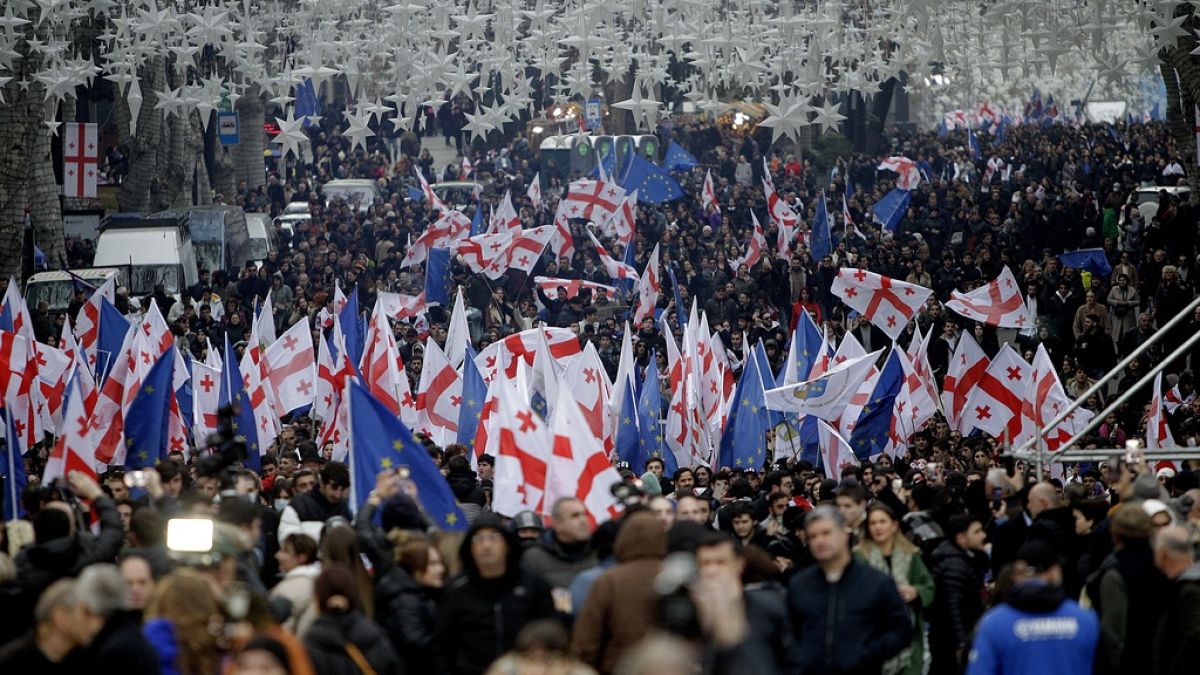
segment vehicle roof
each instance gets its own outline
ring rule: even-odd
[[[178,262],[178,252],[181,240],[180,230],[173,228],[123,228],[118,230],[109,230],[103,233],[97,242],[96,259],[101,265],[124,264],[174,264]],[[160,238],[164,241],[147,245],[149,239]],[[113,257],[109,262],[105,263],[105,257]]]
[[[439,188],[444,190],[449,189],[482,189],[482,184],[474,181],[446,181],[436,183],[431,186],[435,192],[439,190]]]
[[[86,279],[96,279],[103,280],[116,275],[121,271],[117,268],[109,267],[103,268],[90,268],[74,270],[71,271],[76,277]],[[37,281],[69,281],[74,278],[66,271],[58,270],[35,273],[29,277],[26,283]]]
[[[324,188],[332,187],[345,186],[351,187],[366,186],[375,187],[376,183],[373,179],[336,179],[325,183]]]
[[[1169,194],[1177,194],[1190,192],[1190,186],[1143,186],[1136,189],[1136,191],[1140,193],[1152,193],[1156,194],[1162,191],[1166,191]]]

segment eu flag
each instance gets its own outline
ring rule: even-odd
[[[979,143],[974,131],[969,128],[967,133],[968,139],[968,146],[974,160],[978,160],[981,159],[982,155]]]
[[[659,204],[683,197],[683,191],[678,183],[668,172],[645,159],[638,154],[631,152],[628,166],[623,179],[618,182],[627,192],[637,190],[639,202]]]
[[[671,474],[679,468],[673,452],[668,449],[664,443],[664,430],[660,422],[662,408],[659,377],[655,353],[652,351],[644,375],[643,382],[638,400],[638,422],[640,438],[640,456],[646,461],[654,457],[660,457],[664,463],[664,473]]]
[[[259,447],[256,423],[249,393],[245,390],[244,381],[239,368],[236,354],[226,336],[224,355],[224,362],[219,393],[219,404],[221,408],[232,405],[234,409],[232,428],[233,434],[244,436],[247,454],[245,466],[256,471],[261,469],[261,452]]]
[[[747,359],[736,387],[734,399],[726,426],[720,442],[719,465],[723,467],[748,468],[761,466],[766,455],[766,431],[770,427],[769,412],[766,408],[763,377],[758,356]]]
[[[173,367],[175,356],[175,347],[171,346],[153,365],[141,383],[125,417],[126,468],[136,469],[151,466],[166,458],[171,387],[173,378]]]
[[[664,169],[668,171],[683,171],[690,170],[700,164],[694,156],[676,142],[672,140],[669,144],[662,163]]]
[[[359,319],[359,305],[356,285],[353,289],[338,317],[345,340],[347,352],[353,365],[358,368],[360,363],[365,344],[365,331]]]
[[[814,260],[819,260],[832,252],[832,236],[830,228],[830,219],[826,202],[825,191],[822,189],[812,226],[812,256]]]
[[[315,88],[311,79],[305,78],[295,86],[295,115],[297,118],[310,116],[319,114],[320,110],[319,100],[316,94]],[[307,127],[316,123],[306,119],[303,126]]]
[[[19,441],[20,435],[14,426],[17,416],[11,412],[16,408],[12,403],[6,403],[4,413],[6,428],[6,443],[0,451],[0,477],[3,483],[3,517],[6,522],[26,516],[21,496],[28,482]]]
[[[476,352],[468,342],[463,363],[463,385],[458,422],[457,442],[474,450],[474,444],[480,420],[487,395],[487,386],[479,372],[475,362]]]
[[[671,282],[675,299],[675,309],[677,322],[680,330],[684,329],[686,325],[686,317],[687,309],[683,304],[682,298],[673,265],[668,265],[668,272]]]
[[[624,378],[626,390],[623,398],[618,422],[615,445],[615,449],[619,459],[628,463],[632,471],[639,476],[645,472],[645,466],[648,456],[642,453],[638,426],[637,401],[637,396],[632,378]]]
[[[888,442],[893,414],[894,403],[904,381],[904,371],[894,346],[881,372],[868,402],[864,407],[852,432],[850,443],[857,457],[864,461],[883,452]]]
[[[97,352],[95,372],[97,385],[101,386],[114,365],[116,359],[119,355],[125,338],[130,328],[130,323],[112,303],[102,298],[100,302],[100,309],[99,326],[97,336]]]
[[[428,305],[444,305],[449,303],[450,265],[450,250],[446,248],[434,248],[428,251],[426,264],[425,287],[425,300]]]
[[[442,530],[464,530],[468,527],[467,519],[457,505],[448,484],[422,445],[415,440],[411,432],[388,408],[369,393],[365,387],[353,380],[349,385],[351,487],[354,492],[354,505],[357,510],[366,499],[378,473],[406,466],[424,511]]]
[[[873,210],[876,220],[884,227],[890,231],[894,231],[906,214],[911,197],[910,192],[899,188],[895,188],[882,198],[874,205]]]
[[[469,236],[473,237],[484,232],[482,224],[482,204],[476,204],[475,210],[472,219],[470,229]]]
[[[795,362],[796,372],[791,375],[796,379],[788,380],[781,376],[777,378],[777,387],[792,381],[799,382],[808,380],[814,366],[820,356],[820,352],[822,341],[821,333],[809,313],[801,310],[792,338],[796,352],[796,358]]]
[[[1112,269],[1104,250],[1100,248],[1092,248],[1090,249],[1081,249],[1074,251],[1060,254],[1058,257],[1064,266],[1087,271],[1106,278],[1111,275]]]
[[[186,370],[187,376],[183,384],[175,391],[179,409],[185,428],[189,429],[193,428],[194,421],[193,416],[193,406],[192,361],[191,355],[188,351],[184,351],[182,361]]]

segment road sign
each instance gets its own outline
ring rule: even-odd
[[[222,145],[233,145],[238,144],[240,140],[240,136],[238,114],[231,112],[217,112],[218,133],[219,140]]]

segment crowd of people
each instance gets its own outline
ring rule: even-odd
[[[651,459],[640,476],[625,470],[622,516],[593,527],[582,504],[570,498],[505,520],[489,510],[494,458],[472,461],[466,446],[425,444],[472,523],[465,535],[432,528],[402,471],[382,472],[357,513],[348,504],[350,472],[319,449],[313,419],[289,417],[258,472],[229,466],[208,472],[187,452],[137,474],[113,467],[98,482],[76,472],[60,485],[36,486],[48,449],[26,456],[31,485],[23,496],[29,521],[6,528],[0,587],[8,608],[0,622],[0,671],[68,673],[78,668],[151,673],[685,673],[958,673],[1123,672],[1182,673],[1199,640],[1200,568],[1192,566],[1200,529],[1200,477],[1185,466],[1147,466],[1136,457],[1070,468],[1059,480],[1003,455],[999,439],[955,433],[940,415],[909,438],[906,453],[832,471],[779,449],[758,468],[684,466],[667,476],[662,459]],[[850,332],[869,350],[891,343],[881,331],[840,304],[829,289],[838,267],[859,267],[931,288],[936,292],[898,342],[907,346],[916,325],[935,334],[928,357],[939,382],[962,332],[970,332],[989,357],[1010,340],[1029,358],[1040,343],[1052,357],[1070,396],[1080,395],[1195,297],[1196,212],[1185,196],[1163,194],[1149,222],[1129,197],[1139,185],[1179,185],[1171,136],[1160,124],[1015,126],[986,151],[1008,169],[986,173],[961,134],[896,134],[880,154],[828,158],[776,151],[761,131],[742,136],[702,117],[670,117],[659,124],[659,137],[688,148],[700,165],[678,175],[686,196],[674,202],[639,205],[634,256],[639,271],[660,243],[662,287],[663,319],[632,327],[637,367],[664,353],[662,330],[675,330],[676,302],[701,306],[737,371],[749,345],[762,340],[773,372],[783,367],[791,329],[806,310],[834,341]],[[407,246],[432,220],[427,204],[410,196],[415,175],[457,178],[460,166],[437,167],[421,143],[461,143],[461,136],[404,137],[396,157],[382,144],[356,151],[330,118],[311,130],[311,153],[273,161],[266,186],[222,196],[231,203],[277,215],[291,202],[308,202],[312,220],[287,231],[259,269],[207,271],[177,299],[164,292],[138,299],[118,291],[117,309],[136,317],[153,301],[168,320],[179,347],[199,359],[226,339],[245,349],[255,299],[271,291],[277,329],[305,320],[319,340],[329,328],[335,282],[369,311],[379,290],[421,294],[425,270],[402,265]],[[551,300],[518,271],[493,281],[452,263],[454,285],[463,288],[476,349],[540,322],[572,329],[616,373],[626,304],[582,293],[569,301]],[[466,147],[485,205],[510,191],[526,227],[548,224],[571,176],[519,138],[499,145]],[[1038,323],[1021,333],[969,322],[942,307],[952,290],[967,291],[995,278],[1006,264],[1018,277]],[[755,212],[775,243],[762,184],[765,170],[803,221],[788,251],[769,249],[753,269],[730,267],[745,252]],[[894,186],[895,174],[876,169],[890,155],[908,156],[923,169],[906,215],[894,232],[872,223],[870,208]],[[444,341],[450,310],[431,306],[427,322],[395,322],[396,341],[415,391],[425,339]],[[1165,370],[1179,400],[1167,419],[1181,444],[1200,433],[1200,410],[1187,354]],[[1084,405],[1096,412],[1200,327],[1200,311]],[[545,256],[533,273],[610,283],[577,220],[574,256]],[[1108,448],[1145,435],[1148,388],[1111,416],[1088,443]],[[210,517],[215,523],[211,551],[186,553],[167,547],[166,522],[177,517]],[[817,260],[809,254],[808,231],[821,192],[847,209],[835,217],[833,251]],[[348,177],[375,178],[383,196],[364,207],[320,198],[322,183]],[[1112,273],[1063,266],[1057,255],[1082,248],[1102,249]],[[34,310],[37,338],[53,346],[59,333],[56,317]],[[705,172],[711,170],[719,210],[700,206]],[[71,265],[88,265],[88,242],[69,242]],[[524,196],[534,175],[542,177],[543,206]]]

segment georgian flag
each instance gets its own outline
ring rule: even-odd
[[[964,419],[977,428],[1008,443],[1018,442],[1025,433],[1025,418],[1023,411],[1026,392],[1032,381],[1032,367],[1005,343],[1001,348],[969,396],[963,414]]]
[[[950,360],[941,393],[942,407],[946,414],[950,427],[964,435],[968,434],[973,427],[971,419],[963,413],[966,408],[968,397],[989,367],[990,360],[968,332],[963,331],[960,335],[957,345]]]
[[[753,268],[762,257],[762,252],[766,249],[767,245],[764,232],[755,214],[751,212],[753,227],[752,239],[748,242],[746,251],[744,255],[728,262],[735,276],[741,265],[745,264],[748,269]]]
[[[548,434],[551,449],[547,470],[543,503],[547,512],[556,499],[575,498],[582,502],[592,525],[618,517],[622,509],[609,489],[622,480],[608,456],[601,440],[592,434],[580,431],[591,424],[586,408],[582,410],[569,388],[561,388]],[[527,460],[521,466],[523,477],[525,466],[529,466],[536,476],[537,463]],[[594,411],[598,413],[603,405],[603,401],[596,401]],[[517,420],[518,426],[524,422]]]
[[[551,436],[543,421],[531,408],[520,386],[514,381],[505,380],[494,383],[495,407],[488,421],[486,452],[490,452],[496,459],[492,509],[499,514],[510,518],[525,509],[544,514],[550,511],[546,499],[548,465],[552,446]]]
[[[496,373],[501,370],[510,378],[516,377],[519,363],[523,362],[532,367],[539,342],[538,331],[543,331],[552,356],[559,361],[579,353],[581,349],[578,337],[567,328],[548,327],[530,329],[513,334],[490,344],[475,357],[475,362],[480,374],[487,383],[496,378]]]
[[[430,207],[431,211],[444,213],[449,210],[446,206],[437,196],[421,172],[416,170],[416,174],[423,194]]]
[[[471,225],[471,220],[459,211],[446,209],[442,216],[415,240],[410,243],[407,253],[400,263],[402,268],[426,261],[429,249],[440,248],[449,248],[453,242],[470,233]]]
[[[602,294],[610,301],[615,299],[617,291],[615,287],[577,279],[569,279],[539,276],[535,276],[534,282],[550,300],[559,300],[559,289],[565,289],[565,299],[576,297],[581,290],[589,290],[596,294]]]
[[[473,165],[470,160],[468,155],[464,154],[461,164],[461,174],[462,180],[467,180],[473,172]]]
[[[558,258],[573,258],[575,251],[569,223],[568,207],[565,200],[559,202],[553,221],[554,234],[550,242],[551,249]]]
[[[1162,381],[1162,374],[1160,371],[1155,377],[1150,409],[1146,425],[1146,449],[1169,448],[1176,445],[1168,425],[1163,402]]]
[[[594,221],[598,224],[606,222],[620,207],[626,193],[624,189],[615,182],[604,180],[585,180],[576,181],[571,183],[567,194],[562,203],[569,218],[581,218]]]
[[[641,278],[635,268],[612,257],[589,230],[588,235],[605,270],[612,280],[619,280],[630,279],[637,281]]]
[[[382,304],[384,313],[392,319],[398,321],[415,318],[426,311],[426,306],[424,292],[416,296],[382,291],[377,291],[377,304]]]
[[[656,244],[648,261],[644,271],[638,282],[638,302],[634,317],[634,323],[640,323],[644,318],[653,316],[655,308],[661,288],[661,283],[659,277],[659,264],[660,246]]]
[[[220,405],[220,392],[221,370],[195,360],[192,364],[193,384],[193,438],[197,447],[206,447],[208,437],[218,431],[218,412]]]
[[[908,323],[933,292],[930,288],[895,280],[863,269],[841,268],[831,286],[831,291],[847,305],[864,316],[894,340],[898,338]]]
[[[1055,368],[1044,346],[1039,344],[1034,360],[1030,387],[1025,397],[1024,414],[1029,421],[1022,442],[1038,434],[1040,430],[1058,416],[1071,402],[1062,386]],[[1045,439],[1046,448],[1052,452],[1057,450],[1090,420],[1094,417],[1094,413],[1080,406],[1049,432]]]
[[[427,341],[416,401],[418,428],[428,434],[440,445],[454,443],[457,436],[459,412],[461,405],[463,382],[462,376],[452,365],[435,341]]]
[[[946,307],[969,319],[982,322],[988,325],[1011,328],[1022,328],[1032,325],[1033,321],[1014,275],[1008,267],[1004,266],[998,278],[981,287],[966,293],[952,291],[950,300],[946,303]]]
[[[539,209],[543,207],[540,180],[540,172],[536,173],[531,181],[527,192],[527,196],[535,207]]]
[[[281,416],[298,409],[312,404],[316,395],[316,356],[307,319],[297,322],[267,348],[266,355],[269,382],[277,404],[277,413]]]
[[[916,163],[907,157],[899,156],[891,156],[884,159],[876,170],[889,170],[899,174],[895,185],[901,189],[913,191],[919,184],[921,179],[919,170]]]
[[[843,469],[849,466],[859,466],[859,461],[849,444],[836,430],[823,420],[817,418],[818,441],[820,456],[826,475],[835,478],[841,477]]]
[[[513,205],[511,198],[511,191],[506,190],[499,207],[491,216],[489,226],[489,232],[497,233],[504,232],[520,232],[522,226],[519,215]]]

